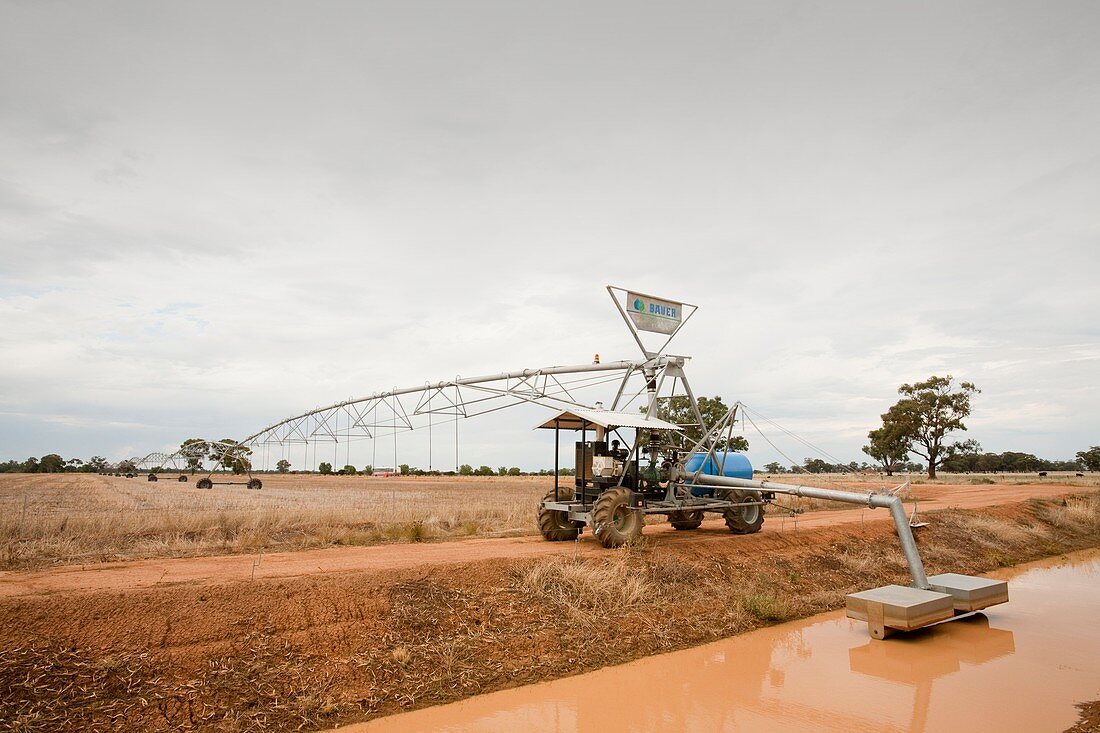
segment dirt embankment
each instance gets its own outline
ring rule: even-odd
[[[713,532],[664,534],[625,551],[551,555],[505,557],[354,572],[295,574],[129,588],[115,583],[93,590],[33,590],[0,598],[0,721],[13,729],[157,729],[290,730],[354,721],[534,681],[574,674],[653,653],[702,643],[763,625],[839,607],[845,593],[891,582],[906,582],[907,572],[891,523],[880,521],[803,527],[742,537]],[[955,571],[971,573],[1100,544],[1100,496],[1034,500],[987,510],[941,510],[929,516],[930,526],[918,531],[921,551],[930,572]]]

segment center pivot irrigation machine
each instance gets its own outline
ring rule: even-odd
[[[130,461],[138,471],[147,471],[147,480],[153,483],[163,479],[187,482],[186,469],[208,474],[195,482],[198,489],[210,489],[215,485],[243,485],[252,490],[262,489],[262,480],[251,475],[251,462],[248,458],[252,451],[247,446],[232,442],[218,441],[200,441],[186,443],[175,453],[153,452],[142,458],[135,458]],[[215,471],[219,464],[238,473],[248,473],[245,480],[220,480]],[[177,473],[176,477],[167,477],[166,473]]]
[[[378,441],[392,442],[393,465],[398,465],[398,436],[407,431],[427,429],[429,471],[433,466],[433,434],[453,423],[454,469],[459,463],[459,425],[463,419],[521,405],[539,405],[553,412],[534,427],[555,432],[555,484],[538,506],[538,526],[547,541],[576,540],[587,529],[605,547],[618,547],[641,536],[647,515],[664,514],[676,530],[698,529],[706,513],[720,515],[734,535],[760,531],[767,507],[780,495],[814,498],[889,510],[913,579],[909,587],[892,585],[852,594],[847,599],[847,615],[867,622],[872,637],[883,638],[893,630],[912,630],[1009,600],[1006,582],[952,574],[927,577],[900,497],[890,493],[862,493],[756,480],[747,457],[728,449],[734,424],[749,409],[738,401],[719,419],[708,425],[684,371],[688,357],[667,354],[669,344],[698,307],[608,285],[608,293],[642,353],[642,359],[530,369],[443,381],[386,391],[321,407],[278,421],[234,445],[257,453],[260,461],[296,459],[309,466],[311,446],[315,462],[327,442],[336,466],[342,450],[349,465],[353,442],[369,441],[376,466]],[[560,432],[579,434],[573,444],[575,474],[569,481],[560,476]],[[659,417],[674,398],[688,405],[689,423],[677,424]],[[605,392],[615,389],[608,410],[591,392],[602,385]],[[647,348],[647,339],[664,340],[656,349]]]

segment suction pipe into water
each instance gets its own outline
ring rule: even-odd
[[[689,483],[720,487],[752,489],[795,496],[885,508],[890,511],[911,574],[913,587],[928,590],[930,586],[901,499],[896,496],[871,492],[861,493],[771,482],[743,479],[682,471],[680,480]]]

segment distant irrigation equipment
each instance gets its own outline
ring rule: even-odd
[[[180,451],[174,453],[154,452],[140,458],[136,458],[131,461],[138,472],[145,472],[147,481],[154,482],[161,480],[174,480],[187,483],[188,479],[185,473],[186,459]],[[176,472],[177,476],[170,478],[165,474]]]
[[[141,458],[136,458],[131,461],[138,470],[146,472],[147,481],[172,480],[183,483],[188,481],[186,470],[208,474],[195,482],[197,489],[211,489],[215,485],[242,485],[251,490],[262,489],[262,481],[253,475],[249,456],[252,451],[246,446],[235,442],[217,441],[200,441],[182,446],[174,453],[152,452]],[[233,471],[233,475],[246,474],[248,478],[241,480],[222,480],[216,470],[219,466]],[[166,474],[178,474],[173,477]]]

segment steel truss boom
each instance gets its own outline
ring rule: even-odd
[[[243,439],[242,445],[256,445],[370,439],[431,425],[433,416],[445,416],[445,420],[471,417],[523,404],[537,404],[551,408],[574,407],[591,408],[595,405],[583,403],[575,393],[594,386],[619,383],[613,406],[629,400],[625,390],[632,375],[644,375],[648,383],[654,375],[683,365],[684,357],[659,356],[645,360],[633,360],[528,369],[435,382],[385,391],[316,408],[272,424]],[[415,424],[414,417],[426,417],[424,425]]]

